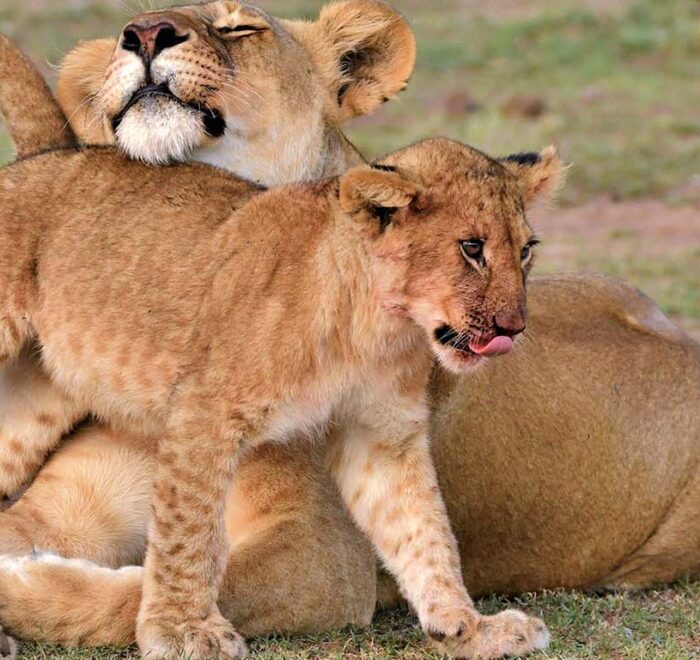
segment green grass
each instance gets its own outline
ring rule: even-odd
[[[681,584],[672,589],[600,596],[587,596],[580,593],[550,592],[509,600],[492,598],[481,601],[479,605],[485,612],[494,613],[506,607],[520,607],[531,613],[543,616],[553,635],[551,647],[534,658],[591,659],[685,660],[700,657],[700,585]],[[373,625],[365,630],[348,630],[316,637],[277,637],[254,641],[251,646],[255,657],[266,659],[301,658],[391,658],[436,660],[441,657],[428,646],[413,617],[403,610],[379,613]],[[136,658],[136,652],[105,649],[87,652],[67,652],[49,646],[22,645],[20,657],[30,659],[61,658],[65,660]]]
[[[698,265],[700,261],[700,249],[690,250],[669,261],[639,259],[634,253],[633,248],[628,249],[620,259],[600,261],[587,256],[583,248],[577,264],[577,270],[592,270],[606,273],[622,279],[635,282],[653,299],[658,301],[663,311],[670,316],[700,319],[700,279],[698,275]]]
[[[690,320],[690,327],[695,328],[698,324],[691,321],[700,321],[700,246],[684,250],[675,250],[665,258],[649,256],[637,237],[625,235],[611,240],[611,248],[606,251],[591,250],[590,244],[585,237],[574,236],[567,239],[575,254],[571,262],[563,263],[558,259],[552,264],[543,259],[539,261],[536,270],[538,274],[554,273],[563,270],[601,272],[633,283],[656,302],[665,314],[676,319]]]

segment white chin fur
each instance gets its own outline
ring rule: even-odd
[[[116,131],[116,141],[118,146],[128,157],[155,165],[160,165],[175,161],[185,161],[191,159],[192,153],[206,140],[206,134],[200,114],[194,110],[167,99],[157,97],[143,100],[130,109],[123,118]]]
[[[435,356],[442,367],[449,372],[457,375],[470,373],[483,364],[486,360],[479,356],[461,353],[452,349],[434,345],[433,350]]]

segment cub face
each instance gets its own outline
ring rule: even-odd
[[[375,169],[357,168],[341,180],[341,204],[355,219],[369,241],[382,304],[389,312],[410,319],[423,329],[439,362],[453,372],[467,371],[484,358],[510,351],[514,340],[526,327],[526,279],[532,266],[537,239],[525,216],[526,209],[535,199],[549,196],[561,183],[564,168],[552,146],[537,154],[520,154],[497,161],[459,143],[441,139],[426,141],[391,155],[375,165]]]
[[[154,164],[193,159],[219,165],[265,185],[315,178],[318,157],[323,150],[328,129],[356,115],[370,113],[404,88],[415,63],[415,41],[411,30],[402,17],[378,0],[344,0],[324,8],[316,22],[279,20],[244,2],[217,0],[136,15],[125,27],[117,40],[98,40],[80,45],[63,61],[57,95],[78,136],[92,143],[115,142],[128,156]],[[240,153],[242,147],[258,142],[256,154]],[[289,168],[299,171],[299,176],[289,176]]]

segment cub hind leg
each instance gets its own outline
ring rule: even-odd
[[[0,306],[0,365],[18,356],[23,346],[32,336],[32,331],[30,325],[21,314],[18,314],[13,310],[6,307]]]
[[[49,379],[41,365],[39,346],[32,342],[25,346],[16,358],[6,363],[0,371],[0,500],[17,494],[21,487],[30,482],[50,452],[57,446],[61,439],[85,414],[84,409]]]

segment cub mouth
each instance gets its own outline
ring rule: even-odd
[[[443,324],[434,331],[434,337],[438,344],[452,349],[463,357],[472,357],[476,358],[487,357],[494,357],[509,353],[513,347],[513,341],[511,337],[503,335],[497,335],[488,340],[482,338],[478,339],[465,332],[459,332],[451,326]]]
[[[221,137],[226,129],[226,122],[220,111],[202,104],[185,102],[174,94],[165,82],[160,84],[148,84],[135,92],[124,107],[111,121],[112,129],[115,134],[127,113],[142,99],[160,96],[172,101],[186,108],[193,110],[200,115],[205,130],[208,135],[215,138]]]
[[[466,356],[475,356],[478,355],[469,348],[470,338],[468,334],[459,332],[451,326],[445,324],[434,330],[434,338],[441,346],[449,347]]]

